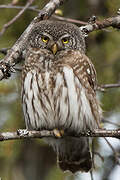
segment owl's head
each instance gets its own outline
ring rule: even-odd
[[[46,49],[50,51],[54,54],[55,54],[60,51],[67,50],[79,50],[85,52],[85,41],[83,36],[80,30],[76,25],[64,22],[56,21],[45,20],[40,22],[36,25],[31,32],[28,39],[29,45],[30,46],[32,47]]]

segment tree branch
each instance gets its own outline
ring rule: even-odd
[[[104,21],[100,21],[96,20],[96,17],[94,16],[91,17],[89,22],[90,23],[84,26],[81,26],[80,28],[82,32],[83,32],[87,35],[89,33],[97,30],[104,29],[111,26],[111,27],[115,28],[120,29],[120,8],[119,11],[117,13],[118,15],[114,17],[112,17],[102,20]]]
[[[105,92],[107,90],[105,89],[115,88],[119,88],[120,87],[120,83],[116,83],[114,84],[110,84],[98,85],[97,88],[98,91]]]
[[[107,88],[105,89],[109,88],[113,88],[120,87],[120,83],[115,83],[117,84],[108,84],[100,85],[101,88]]]
[[[56,15],[52,15],[52,17],[60,21],[65,21],[66,22],[73,23],[81,25],[87,25],[89,23],[87,22],[86,22],[74,19],[70,18],[68,18]]]
[[[120,124],[118,123],[112,122],[108,120],[104,119],[102,119],[102,123],[106,123],[111,124],[115,126],[117,126],[117,128],[120,128]]]
[[[23,6],[17,6],[9,4],[7,5],[2,4],[4,5],[0,5],[0,9],[6,8],[5,9],[7,8],[8,9],[23,9],[25,7]],[[41,11],[37,9],[37,6],[31,6],[26,9],[28,10],[30,10],[38,12]]]
[[[54,131],[42,130],[44,131],[28,131],[25,129],[21,129],[16,132],[6,132],[0,133],[0,141],[10,140],[23,139],[35,138],[52,137],[57,138],[54,133]],[[92,132],[90,131],[82,132],[78,135],[74,136],[75,137],[109,137],[120,138],[120,129],[114,130],[98,129],[97,129]],[[74,135],[69,135],[65,134],[60,138],[67,136],[72,136]]]

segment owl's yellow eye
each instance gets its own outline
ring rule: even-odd
[[[47,43],[49,40],[50,39],[46,36],[42,36],[42,38],[41,38],[44,43]]]
[[[65,45],[66,44],[69,42],[68,38],[63,38],[62,41]]]

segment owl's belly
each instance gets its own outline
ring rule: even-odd
[[[51,73],[47,71],[44,75],[44,79],[42,75],[43,74],[37,74],[36,71],[28,72],[25,79],[24,84],[24,89],[22,90],[22,94],[23,108],[25,119],[26,125],[28,129],[40,129],[38,130],[45,129],[51,129],[51,130],[56,128],[61,129],[65,129],[71,131],[79,132],[87,128],[92,129],[96,127],[96,125],[94,117],[91,111],[90,103],[89,102],[86,96],[86,90],[81,84],[77,77],[74,75],[73,70],[69,67],[63,67],[63,68],[62,72],[58,72],[54,77],[55,78],[51,78]]]

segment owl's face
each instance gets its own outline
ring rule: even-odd
[[[74,45],[74,39],[71,35],[67,33],[63,34],[59,37],[57,38],[46,32],[42,32],[42,33],[37,36],[39,37],[36,37],[37,42],[37,46],[39,46],[41,48],[46,49],[50,51],[54,54],[55,54],[59,51],[67,49],[73,49]],[[76,50],[76,47],[75,48]]]
[[[42,21],[34,28],[29,37],[29,45],[32,47],[46,49],[55,55],[59,52],[61,51],[68,50],[80,50],[84,52],[85,50],[85,44],[84,39],[81,32],[78,27],[72,24],[55,21],[43,20],[45,21]]]

